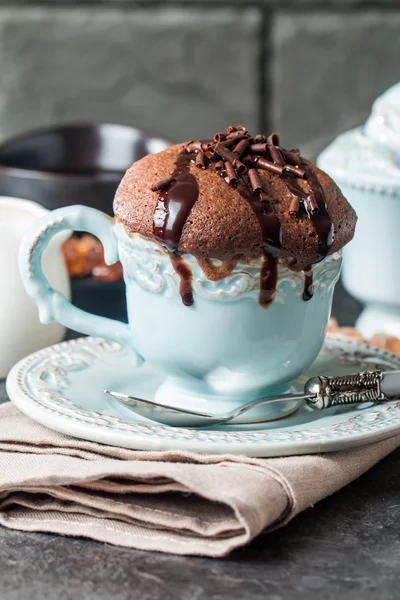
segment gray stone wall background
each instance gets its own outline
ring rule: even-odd
[[[300,146],[306,155],[313,156],[337,134],[364,121],[374,98],[400,79],[400,3],[396,1],[306,0],[249,2],[230,0],[177,1],[127,0],[72,2],[57,0],[40,3],[15,0],[7,3],[0,0],[0,139],[40,126],[56,122],[91,120],[125,123],[161,133],[172,140],[205,137],[231,123],[242,123],[253,131],[279,131],[286,146]]]

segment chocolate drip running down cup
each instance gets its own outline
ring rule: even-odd
[[[195,256],[207,278],[214,281],[227,277],[238,263],[245,264],[262,257],[259,303],[267,308],[274,299],[278,276],[277,266],[279,262],[294,272],[303,272],[304,282],[303,301],[310,301],[313,295],[313,265],[341,249],[353,236],[357,216],[333,181],[317,167],[302,157],[299,150],[286,150],[281,146],[278,134],[251,136],[243,126],[231,127],[224,132],[217,133],[212,140],[190,142],[172,147],[156,155],[150,155],[134,164],[128,171],[117,190],[114,207],[117,220],[123,223],[130,234],[137,233],[161,243],[170,256],[174,268],[180,279],[180,290],[183,303],[188,306],[193,304],[191,269],[184,259],[185,253]],[[221,262],[215,267],[215,258]]]

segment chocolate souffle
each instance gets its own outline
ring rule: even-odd
[[[238,263],[247,264],[262,257],[260,280],[260,304],[266,307],[272,302],[278,278],[278,262],[295,271],[303,271],[305,281],[303,299],[309,301],[313,294],[312,265],[339,250],[352,239],[357,218],[354,211],[331,178],[309,161],[303,158],[298,149],[287,150],[281,147],[278,134],[251,136],[243,126],[231,127],[224,132],[216,134],[213,140],[195,141],[175,145],[157,154],[149,155],[136,162],[126,173],[116,193],[114,208],[117,221],[122,222],[129,234],[137,233],[160,243],[170,254],[172,263],[181,280],[181,296],[185,305],[193,304],[191,288],[191,271],[184,259],[185,254],[195,255],[207,279],[216,280],[226,277]]]

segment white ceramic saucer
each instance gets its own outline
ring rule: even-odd
[[[392,436],[400,431],[400,400],[378,405],[361,405],[349,407],[340,407],[318,412],[303,406],[286,418],[262,424],[219,426],[202,430],[167,427],[138,417],[128,409],[107,398],[103,392],[105,388],[151,399],[164,378],[147,365],[139,369],[133,367],[127,350],[112,342],[88,337],[58,344],[35,353],[19,362],[12,370],[7,380],[7,390],[10,398],[19,409],[31,418],[52,429],[73,436],[106,444],[129,448],[151,450],[183,450],[214,454],[239,454],[262,457],[324,452],[365,445]],[[383,370],[400,369],[400,357],[364,345],[327,338],[323,350],[314,365],[295,382],[295,387],[302,391],[305,380],[315,374],[337,375],[378,368]]]

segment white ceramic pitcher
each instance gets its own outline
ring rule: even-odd
[[[18,267],[18,253],[19,247],[26,231],[36,220],[49,212],[41,206],[31,201],[10,197],[0,196],[0,379],[5,378],[12,366],[23,357],[46,346],[62,341],[66,329],[62,325],[55,323],[44,325],[40,323],[36,306],[32,299],[27,294],[21,282]],[[68,298],[70,294],[70,285],[66,267],[61,252],[61,245],[68,236],[70,232],[64,232],[53,239],[43,255],[43,266],[51,285],[61,292]]]

